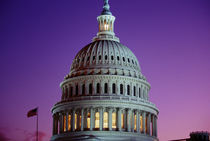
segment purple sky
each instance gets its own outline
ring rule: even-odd
[[[98,31],[98,27],[96,18],[102,10],[103,0],[53,0],[49,1],[37,0],[0,0],[0,77],[1,81],[0,88],[0,139],[4,137],[13,141],[31,141],[35,130],[36,117],[27,118],[25,113],[29,110],[39,105],[39,127],[42,139],[39,141],[46,141],[50,138],[52,131],[51,107],[60,100],[61,94],[59,84],[69,71],[73,58],[79,50],[91,41]],[[120,38],[121,42],[132,50],[139,60],[143,73],[151,84],[150,99],[160,110],[158,122],[158,134],[160,141],[164,141],[172,139],[187,138],[190,132],[199,130],[210,131],[210,20],[210,0],[205,0],[110,0],[111,11],[116,18],[115,27],[115,33]]]

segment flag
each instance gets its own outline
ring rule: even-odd
[[[38,108],[36,108],[31,110],[27,113],[27,117],[31,117],[37,115],[38,111]]]

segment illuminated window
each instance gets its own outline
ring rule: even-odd
[[[116,128],[116,112],[113,112],[112,115],[112,128]]]
[[[89,130],[90,126],[90,112],[88,112],[87,117],[87,127]]]
[[[75,126],[75,131],[77,128],[77,114],[75,112],[75,124],[74,122]]]
[[[81,129],[81,114],[79,117],[79,129]]]
[[[146,134],[148,132],[147,129],[147,116],[145,119],[145,124],[146,124],[145,128]]]
[[[66,115],[64,115],[63,118],[63,130],[65,133],[66,129]]]
[[[71,115],[69,113],[68,118],[68,131],[70,131],[71,127]]]
[[[121,128],[124,128],[124,114],[122,112],[121,117]]]
[[[140,118],[140,132],[143,132],[143,119],[141,115]]]
[[[104,128],[108,128],[108,112],[104,112],[103,127]]]
[[[99,117],[99,112],[96,112],[95,115],[95,128],[99,128],[99,119],[100,115]]]
[[[137,117],[136,113],[134,116],[134,130],[136,130],[137,124],[136,125],[137,121],[136,123]]]

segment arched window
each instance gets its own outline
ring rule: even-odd
[[[120,60],[118,55],[117,58],[118,62]]]
[[[128,61],[130,64],[130,59],[128,57]]]
[[[68,131],[72,130],[71,129],[71,114],[68,114]]]
[[[136,96],[136,87],[134,86],[133,88],[134,96]]]
[[[78,97],[78,85],[76,85],[76,94]]]
[[[120,84],[120,94],[123,94],[123,84]]]
[[[103,124],[103,128],[108,128],[108,112],[104,112]]]
[[[93,56],[93,62],[95,60],[95,56]]]
[[[125,58],[123,56],[123,60],[125,63]]]
[[[92,84],[89,84],[89,94],[92,94]]]
[[[104,93],[108,93],[108,85],[109,84],[105,83],[104,88]]]
[[[70,90],[70,96],[74,95],[73,94],[73,87],[71,85]]]
[[[106,56],[108,55],[105,55],[105,59],[106,61],[108,57]]]
[[[116,112],[113,112],[112,115],[112,128],[116,129]]]
[[[130,95],[130,87],[131,86],[127,85],[127,95]]]
[[[124,126],[124,113],[121,113],[121,127],[123,130]]]
[[[97,94],[101,93],[100,92],[100,85],[101,84],[97,83]]]
[[[99,128],[99,121],[100,117],[99,112],[96,112],[95,115],[95,128]]]
[[[99,55],[99,60],[101,60],[101,55]]]
[[[112,85],[112,93],[115,94],[116,92],[116,86],[114,82]]]
[[[82,87],[82,95],[85,95],[85,84],[83,84]]]
[[[111,60],[114,60],[114,56],[111,56]]]
[[[141,88],[139,86],[139,99],[141,96]]]
[[[90,112],[88,112],[87,115],[87,128],[90,129]]]

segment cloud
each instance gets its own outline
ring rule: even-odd
[[[0,141],[10,141],[10,139],[5,136],[1,131],[0,133]]]

